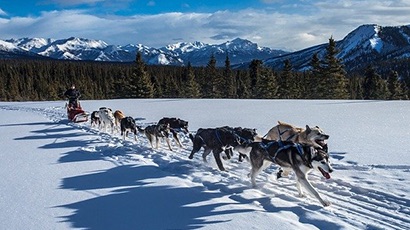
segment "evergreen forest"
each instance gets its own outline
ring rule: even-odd
[[[279,70],[269,68],[263,65],[262,60],[252,60],[247,69],[232,69],[228,54],[223,67],[217,67],[215,56],[210,56],[207,66],[199,67],[193,67],[189,63],[185,66],[154,66],[145,64],[140,53],[137,54],[134,62],[130,63],[97,62],[75,61],[18,59],[0,60],[0,101],[28,101],[59,100],[64,99],[62,95],[71,84],[75,84],[82,94],[80,99],[85,100],[128,98],[222,98],[245,99],[354,99],[377,100],[408,100],[409,96],[410,71],[410,59],[393,60],[368,66],[362,70],[349,73],[344,68],[342,60],[336,58],[338,51],[335,47],[335,41],[330,37],[327,49],[327,54],[323,59],[319,59],[317,53],[312,56],[309,70],[303,72],[294,70],[289,60],[284,61],[284,68]]]

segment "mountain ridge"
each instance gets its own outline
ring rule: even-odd
[[[323,59],[326,54],[327,43],[320,44],[293,52],[272,49],[267,47],[262,47],[248,40],[239,38],[219,44],[207,44],[199,41],[191,42],[180,42],[157,48],[146,46],[142,44],[110,45],[103,41],[83,38],[72,37],[65,39],[39,38],[27,38],[0,40],[0,57],[7,58],[21,57],[34,58],[45,58],[69,60],[77,60],[123,62],[131,62],[135,60],[136,53],[140,52],[147,64],[156,65],[170,65],[183,66],[189,63],[193,66],[206,66],[213,54],[217,62],[217,66],[224,66],[227,55],[233,68],[247,68],[253,59],[262,60],[265,65],[274,69],[282,69],[284,60],[289,59],[294,69],[299,71],[303,71],[310,68],[310,62],[313,54],[317,53],[319,58]],[[337,58],[341,59],[347,70],[355,70],[374,62],[406,58],[410,58],[410,25],[390,26],[382,26],[375,24],[365,24],[358,27],[349,33],[342,39],[336,42],[336,47],[339,51]]]
[[[27,38],[11,39],[5,40],[0,43],[0,50],[2,42],[9,50],[28,52],[54,59],[67,60],[107,61],[122,62],[131,62],[135,60],[137,51],[142,54],[144,59],[148,64],[163,65],[187,65],[189,61],[193,66],[199,66],[206,65],[212,55],[214,55],[219,65],[223,66],[227,54],[230,54],[231,63],[236,64],[247,62],[253,59],[264,59],[273,56],[285,54],[286,52],[265,47],[261,47],[251,41],[239,38],[219,44],[208,44],[197,41],[193,42],[182,42],[171,44],[158,48],[149,47],[142,44],[110,45],[101,40],[95,40],[75,37],[65,39],[37,38]]]

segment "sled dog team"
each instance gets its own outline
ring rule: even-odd
[[[156,123],[143,128],[137,125],[134,118],[125,115],[119,110],[113,111],[106,107],[102,107],[91,113],[91,127],[96,127],[101,131],[114,133],[120,131],[124,141],[131,131],[136,142],[137,134],[141,133],[146,136],[152,148],[158,148],[161,140],[166,140],[168,149],[172,151],[169,136],[172,136],[178,146],[184,148],[177,134],[181,133],[188,135],[193,143],[193,147],[188,159],[193,159],[194,155],[203,148],[202,158],[205,163],[208,155],[212,153],[219,170],[225,171],[221,158],[230,159],[233,155],[233,151],[238,152],[240,162],[245,158],[251,162],[251,170],[249,175],[252,184],[255,188],[257,175],[272,164],[276,164],[280,168],[276,175],[278,179],[289,174],[293,171],[296,177],[296,186],[300,197],[305,196],[303,189],[307,190],[313,196],[324,206],[329,206],[330,202],[322,198],[318,192],[311,184],[308,178],[308,173],[315,170],[321,173],[328,180],[333,170],[330,161],[326,141],[329,137],[319,126],[302,128],[279,121],[277,125],[270,129],[266,135],[262,137],[258,135],[255,129],[237,127],[199,128],[193,136],[188,130],[188,122],[178,118],[164,117]]]

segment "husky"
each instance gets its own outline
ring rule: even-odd
[[[248,128],[237,127],[233,128],[232,127],[224,126],[224,128],[227,128],[232,130],[241,140],[241,145],[237,145],[237,146],[225,149],[226,158],[229,159],[233,156],[233,150],[237,151],[239,154],[239,162],[243,162],[243,159],[248,159],[248,155],[246,153],[242,153],[240,150],[242,145],[251,144],[249,143],[256,142],[260,142],[262,139],[262,137],[258,135],[256,129]]]
[[[189,156],[189,159],[193,159],[193,155],[197,152],[203,147],[204,149],[202,156],[204,162],[207,162],[206,157],[212,152],[218,167],[220,171],[225,171],[222,161],[220,156],[221,152],[229,148],[235,147],[242,143],[240,138],[231,128],[227,127],[221,127],[219,128],[208,128],[204,129],[202,128],[198,129],[195,135],[192,140],[193,142],[193,148]]]
[[[112,134],[114,131],[114,125],[115,119],[113,114],[112,109],[105,107],[100,107],[99,110],[98,115],[101,121],[100,130],[105,130],[103,131],[107,132],[107,127],[110,127]]]
[[[121,135],[123,138],[124,141],[126,137],[127,137],[129,132],[132,132],[134,135],[134,140],[137,141],[137,133],[139,132],[143,132],[143,131],[140,127],[136,125],[134,118],[128,116],[121,119],[120,124]]]
[[[98,114],[100,113],[97,111],[93,111],[91,114],[91,127],[97,126],[95,127],[100,127],[101,123],[101,121]]]
[[[163,117],[163,118],[159,120],[157,124],[165,124],[163,125],[169,124],[170,130],[170,131],[172,134],[175,141],[180,148],[183,148],[183,145],[182,145],[178,136],[178,132],[182,132],[182,133],[191,135],[188,130],[188,121],[183,120],[179,118],[175,118]]]
[[[117,110],[113,113],[114,119],[114,126],[116,130],[120,129],[120,123],[123,118],[126,117],[122,111],[121,110]]]
[[[266,141],[268,140],[257,143],[250,144],[251,149],[250,153],[251,171],[249,174],[253,187],[256,187],[256,183],[255,179],[260,172],[268,167],[273,163],[280,166],[287,171],[293,171],[296,176],[296,185],[300,197],[304,197],[303,188],[316,197],[323,206],[329,206],[330,202],[323,199],[309,181],[307,176],[310,171],[315,170],[319,171],[326,179],[330,179],[330,175],[333,171],[333,169],[330,162],[328,153],[318,148],[317,149],[311,146],[299,144],[287,141],[282,142],[272,141]]]
[[[278,125],[277,125],[270,129],[264,137],[268,140],[285,141],[291,141],[295,143],[310,145],[316,148],[322,149],[328,153],[328,147],[326,142],[329,138],[329,135],[325,134],[323,130],[317,126],[313,127],[309,127],[307,124],[305,129],[289,124],[285,122],[278,121]],[[287,172],[285,172],[280,168],[277,174],[277,178],[279,178],[286,175]],[[281,174],[284,172],[284,175]]]
[[[318,148],[322,149],[326,145],[325,140],[329,139],[329,135],[325,134],[323,130],[317,126],[313,127],[309,127],[307,124],[305,129],[289,124],[284,122],[278,121],[278,125],[277,125],[270,129],[266,135],[265,134],[265,139],[269,140],[284,141],[290,141],[294,142],[313,146],[314,148]]]
[[[153,124],[155,125],[150,125],[146,127],[143,131],[148,139],[152,148],[154,148],[153,144],[153,142],[154,138],[156,142],[156,146],[155,148],[158,149],[159,147],[159,143],[160,139],[165,139],[166,142],[170,151],[173,151],[171,147],[169,139],[170,129],[170,125],[168,124]]]

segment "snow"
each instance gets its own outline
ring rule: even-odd
[[[157,56],[157,60],[156,63],[158,63],[162,65],[169,65],[170,63],[170,62],[167,58],[165,54],[162,53]]]
[[[293,175],[277,180],[275,176],[276,169],[273,165],[257,177],[258,188],[252,188],[248,176],[250,166],[248,162],[238,162],[236,154],[230,161],[223,162],[228,171],[222,172],[218,170],[212,157],[208,157],[208,163],[203,162],[198,152],[192,160],[187,159],[193,144],[187,138],[181,135],[185,148],[181,149],[173,144],[174,151],[168,151],[163,142],[159,149],[151,149],[145,137],[139,134],[137,143],[131,137],[123,141],[119,134],[102,133],[88,123],[73,124],[67,121],[63,101],[45,102],[0,102],[1,157],[0,166],[0,197],[2,229],[242,229],[410,229],[410,157],[410,130],[410,103],[405,101],[293,100],[144,99],[106,100],[82,101],[82,106],[90,112],[104,106],[122,110],[126,115],[134,117],[141,126],[152,124],[164,116],[177,117],[189,121],[190,131],[194,132],[199,128],[225,126],[256,128],[262,136],[279,120],[300,126],[319,125],[330,137],[328,142],[332,164],[335,170],[328,181],[314,171],[309,176],[311,182],[321,195],[333,204],[325,208],[312,196],[298,197]]]
[[[373,37],[369,40],[371,47],[375,50],[380,53],[382,48],[383,48],[383,43],[382,39],[378,36],[379,30],[380,32],[380,28],[379,26],[375,26],[375,33]]]
[[[6,41],[0,40],[0,50],[6,51],[10,51],[17,50],[18,48],[18,47],[11,43]]]

